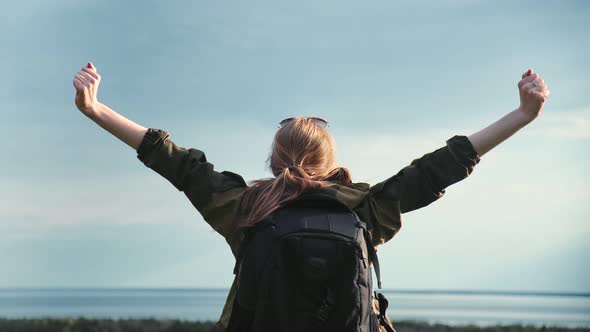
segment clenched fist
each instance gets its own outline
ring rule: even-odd
[[[87,66],[82,68],[75,76],[73,80],[73,84],[76,90],[75,101],[76,106],[83,114],[88,115],[93,112],[98,103],[97,98],[97,92],[101,77],[92,63],[88,62]]]
[[[547,99],[550,93],[543,79],[531,69],[529,69],[522,75],[522,79],[518,83],[520,98],[520,105],[518,109],[522,112],[529,118],[532,120],[536,118],[540,114]]]

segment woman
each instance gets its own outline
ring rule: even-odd
[[[539,116],[549,93],[543,79],[531,69],[526,70],[518,84],[520,99],[519,107],[485,128],[469,136],[456,135],[446,141],[446,145],[415,160],[391,177],[373,186],[366,183],[353,183],[348,169],[337,166],[334,156],[334,140],[326,129],[327,123],[324,119],[297,117],[283,120],[275,136],[268,162],[274,178],[252,181],[249,187],[240,175],[227,171],[217,172],[201,150],[177,146],[169,137],[169,133],[160,129],[146,128],[129,120],[98,101],[97,93],[101,78],[93,64],[90,62],[75,75],[73,82],[76,91],[75,104],[82,113],[135,150],[139,160],[165,178],[185,194],[207,223],[224,237],[236,255],[242,236],[241,229],[254,224],[268,216],[280,206],[306,192],[333,197],[353,210],[366,222],[375,247],[391,239],[401,227],[401,214],[426,206],[444,195],[445,188],[467,177],[483,155]],[[228,325],[236,289],[235,279],[216,328],[221,331]]]

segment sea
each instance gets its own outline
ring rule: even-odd
[[[136,288],[19,288],[17,289],[0,289],[0,318],[74,317],[101,318],[159,318],[189,320],[217,320],[223,307],[228,289]],[[479,326],[520,324],[538,326],[590,327],[590,294],[582,293],[512,292],[476,291],[401,290],[389,291],[382,291],[389,300],[388,314],[392,321],[418,321],[451,325],[475,324]]]

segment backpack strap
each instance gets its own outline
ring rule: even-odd
[[[396,331],[391,322],[387,316],[386,311],[388,307],[388,301],[382,293],[377,293],[375,290],[374,295],[375,299],[378,301],[379,313],[377,314],[377,318],[380,325],[381,326],[388,332],[396,332]]]
[[[244,230],[244,237],[241,242],[239,248],[237,252],[235,266],[234,264],[233,275],[237,275],[241,261],[242,261],[244,254],[244,252],[251,237],[251,232],[249,229],[245,229],[247,230]]]
[[[372,238],[370,234],[367,229],[365,222],[361,221],[357,214],[352,210],[350,210],[354,215],[359,225],[363,230],[363,232],[367,246],[369,258],[373,264],[373,266],[377,280],[379,289],[382,289],[381,277],[380,270],[380,266],[377,254],[374,247],[372,243]]]
[[[273,225],[274,221],[271,215],[270,221],[268,218],[261,221],[255,225],[250,227],[244,227],[242,231],[244,236],[238,248],[236,255],[236,260],[233,271],[233,275],[237,275],[242,259],[243,261],[244,254],[248,245],[253,237],[254,233],[258,230],[262,228],[268,227]]]

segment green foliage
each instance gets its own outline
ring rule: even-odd
[[[5,332],[85,332],[158,332],[162,331],[169,332],[208,332],[213,326],[214,322],[200,322],[169,319],[100,319],[78,318],[36,318],[34,319],[0,319],[0,331]]]
[[[395,327],[398,332],[590,332],[590,328],[568,328],[564,327],[542,326],[539,327],[531,325],[497,325],[489,326],[465,325],[450,326],[441,324],[430,324],[426,322],[416,321],[402,321],[400,322],[393,322]]]

